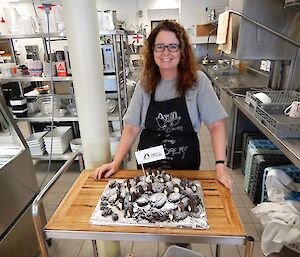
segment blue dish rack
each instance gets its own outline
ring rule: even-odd
[[[257,139],[262,139],[260,138],[266,139],[266,136],[264,135],[260,132],[243,132],[242,139],[242,145],[241,162],[241,170],[244,175],[245,173],[245,165],[247,152],[247,148],[250,140]]]
[[[262,187],[262,183],[264,171],[267,167],[278,165],[289,164],[291,164],[290,160],[285,156],[282,154],[265,154],[261,155],[255,155],[253,159],[250,176],[249,184],[248,195],[251,200],[253,204],[257,204],[261,202]]]
[[[254,140],[250,140],[247,148],[247,152],[245,164],[245,170],[244,187],[244,191],[248,193],[251,174],[251,169],[254,156],[260,154],[282,154],[280,150],[268,139],[252,139]]]
[[[279,169],[283,171],[292,178],[295,182],[300,183],[300,169],[295,166],[291,164],[290,165],[272,166],[265,169],[263,173],[262,184],[261,198],[261,202],[265,202],[269,200],[268,199],[266,188],[266,177],[269,171],[276,169]]]

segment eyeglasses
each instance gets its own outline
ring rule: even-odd
[[[176,52],[180,49],[180,45],[178,44],[171,44],[167,45],[161,44],[155,44],[153,48],[154,51],[160,53],[162,53],[165,49],[166,48],[171,52]]]

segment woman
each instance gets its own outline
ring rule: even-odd
[[[166,159],[145,165],[145,167],[149,167],[168,169],[189,169],[198,170],[200,165],[200,149],[197,135],[202,121],[206,124],[210,132],[216,163],[216,172],[218,180],[231,190],[232,186],[232,180],[228,173],[224,164],[226,139],[225,132],[224,119],[227,115],[213,91],[210,81],[203,72],[198,71],[194,56],[185,29],[176,22],[165,20],[155,27],[144,44],[144,67],[140,83],[136,88],[124,119],[124,128],[119,146],[114,160],[97,168],[94,174],[94,179],[106,178],[117,172],[121,163],[141,131],[140,140],[138,147],[139,150],[163,144],[166,155]]]

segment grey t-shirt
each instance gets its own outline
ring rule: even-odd
[[[211,81],[208,78],[202,71],[199,71],[197,81],[192,89],[188,90],[185,95],[188,112],[195,132],[199,131],[202,121],[207,125],[213,124],[215,122],[227,117],[227,115],[216,95],[212,87]],[[138,83],[137,85],[127,111],[123,119],[126,123],[140,127],[143,129],[145,128],[145,120],[151,96],[151,93],[146,93]],[[178,97],[176,90],[176,79],[171,80],[161,80],[156,89],[154,97],[155,101],[166,101]]]

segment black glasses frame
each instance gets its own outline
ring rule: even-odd
[[[160,53],[164,52],[166,48],[170,51],[168,52],[178,52],[180,48],[180,44],[171,44],[167,45],[161,44],[156,44],[153,46],[153,50],[158,53]],[[177,46],[178,48],[178,49],[174,51],[174,49],[170,48],[173,46]],[[158,50],[156,49],[156,46],[160,46],[162,47],[157,49],[160,49]],[[163,45],[164,48],[162,48]]]

